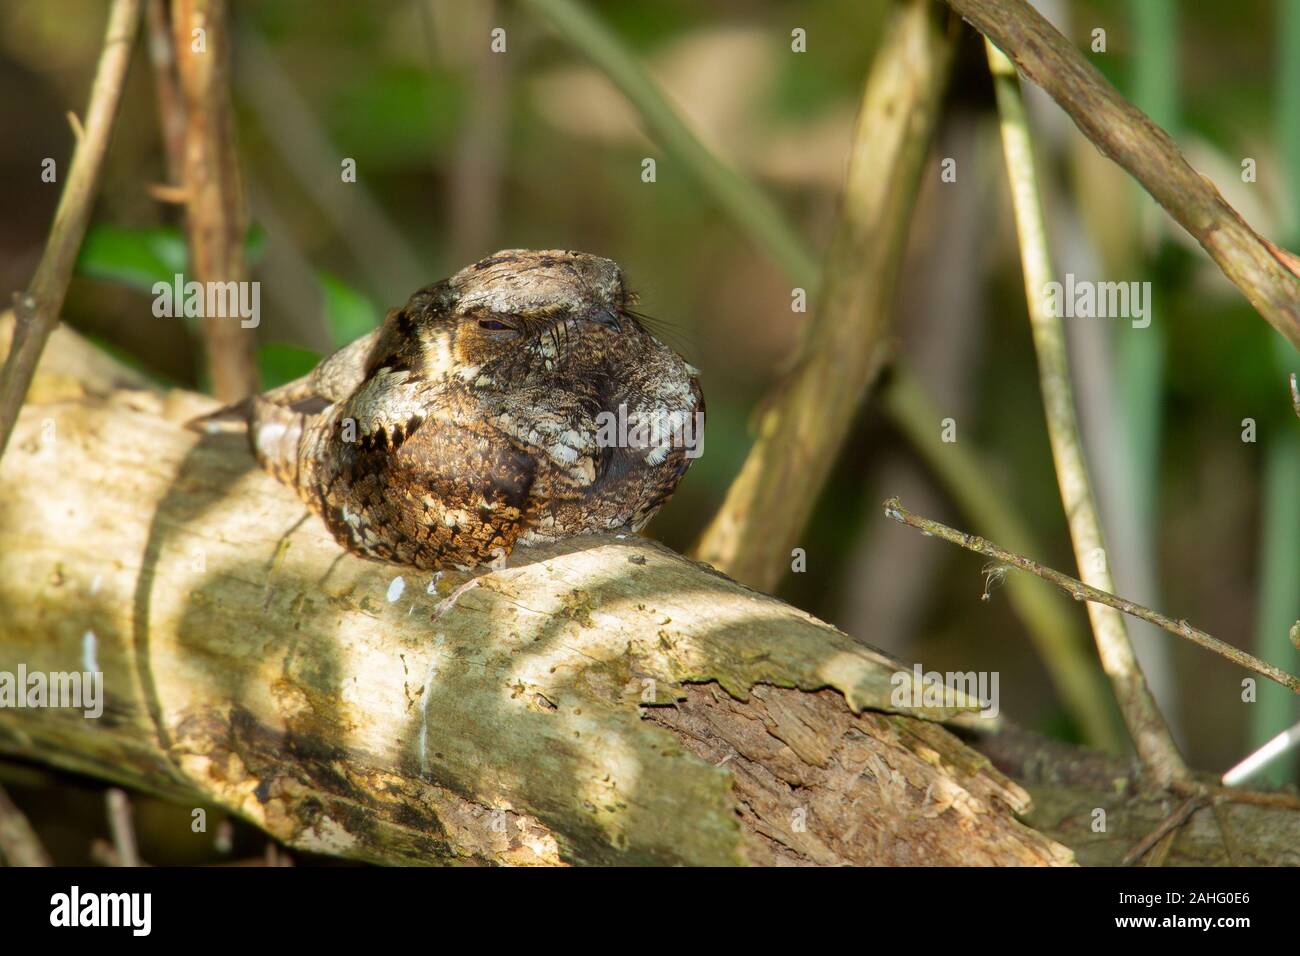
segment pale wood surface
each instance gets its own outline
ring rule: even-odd
[[[225,805],[294,847],[381,862],[940,863],[1069,863],[1069,851],[1017,822],[1013,812],[1029,809],[1025,792],[932,720],[888,713],[891,675],[902,666],[810,616],[639,537],[586,539],[519,555],[438,616],[438,605],[462,576],[430,576],[345,555],[291,492],[255,468],[240,435],[198,436],[182,423],[214,406],[201,395],[114,386],[140,383],[62,329],[56,334],[0,476],[0,669],[81,670],[90,663],[104,672],[107,707],[98,721],[67,710],[0,710],[0,749],[200,805]]]

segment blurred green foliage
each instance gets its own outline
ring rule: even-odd
[[[98,222],[88,229],[79,254],[75,269],[77,275],[114,281],[146,293],[159,281],[171,284],[175,275],[184,273],[189,260],[184,237],[180,230],[172,227],[127,228]]]
[[[88,228],[75,265],[75,274],[83,277],[109,280],[143,292],[151,292],[156,282],[172,284],[176,275],[185,275],[188,265],[188,253],[184,236],[180,229],[168,226],[146,227],[126,227],[97,222]],[[266,233],[255,226],[250,229],[245,247],[245,255],[250,268],[256,267],[265,249]]]
[[[377,327],[381,318],[379,310],[357,290],[349,286],[337,277],[322,271],[317,277],[324,297],[325,319],[335,346],[340,347],[349,343]]]

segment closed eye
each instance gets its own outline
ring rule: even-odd
[[[512,327],[504,323],[495,320],[485,319],[480,319],[479,326],[484,329],[491,331],[503,331],[512,330]]]

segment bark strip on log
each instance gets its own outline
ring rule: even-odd
[[[25,407],[0,482],[0,671],[102,670],[107,704],[100,720],[62,709],[0,710],[0,749],[197,804],[226,806],[293,847],[385,863],[1069,863],[1070,852],[1015,820],[1029,805],[1024,792],[932,720],[952,711],[890,712],[891,676],[904,667],[814,618],[639,537],[584,539],[522,553],[438,614],[458,575],[440,578],[345,555],[293,494],[256,469],[239,435],[196,436],[181,423],[212,408],[210,398],[115,387],[93,375],[77,394],[57,365],[76,341],[65,332],[52,349],[39,404]]]

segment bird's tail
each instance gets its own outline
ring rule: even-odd
[[[225,406],[209,414],[191,420],[185,423],[186,428],[204,434],[225,434],[245,431],[251,418],[254,398],[250,397],[237,403]]]
[[[301,492],[300,442],[310,414],[277,402],[279,389],[262,395],[255,395],[185,423],[187,428],[206,434],[226,434],[246,431],[251,451],[260,465],[283,483]]]
[[[306,413],[274,403],[261,396],[254,396],[248,422],[249,442],[257,461],[278,480],[302,493],[300,444],[309,417]]]

